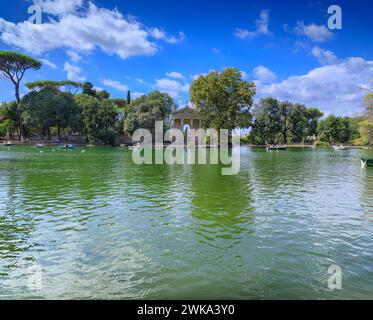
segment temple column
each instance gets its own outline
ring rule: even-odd
[[[203,120],[199,119],[199,129],[203,128],[202,127],[202,121]]]

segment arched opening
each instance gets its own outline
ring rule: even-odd
[[[191,129],[191,125],[187,124],[186,123],[183,127],[182,132],[183,130],[184,135],[187,135],[188,133]]]

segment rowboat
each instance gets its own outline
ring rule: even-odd
[[[42,148],[45,146],[41,143],[37,143],[35,146],[37,147],[35,148]]]
[[[373,166],[373,158],[361,158],[361,164],[363,168],[367,166]]]
[[[137,143],[133,145],[128,147],[129,150],[135,150],[140,148],[140,144],[138,143]]]
[[[340,146],[333,146],[333,149],[336,151],[344,151],[348,149],[344,146],[342,145]]]
[[[75,148],[74,146],[70,144],[65,144],[67,145],[63,145],[59,146],[59,148],[64,149],[71,150]]]
[[[10,147],[14,145],[10,142],[4,142],[0,145],[2,145],[6,147]]]
[[[267,151],[278,151],[285,150],[288,148],[281,146],[269,146],[265,149],[267,149]]]

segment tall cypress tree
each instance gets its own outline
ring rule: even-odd
[[[131,102],[131,95],[130,90],[128,90],[127,95],[127,104],[129,105]]]

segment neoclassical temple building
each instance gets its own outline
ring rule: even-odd
[[[185,107],[176,111],[172,113],[172,127],[176,129],[179,129],[185,132],[189,129],[201,129],[202,127],[202,118],[200,114],[197,110],[192,108],[188,106]]]

